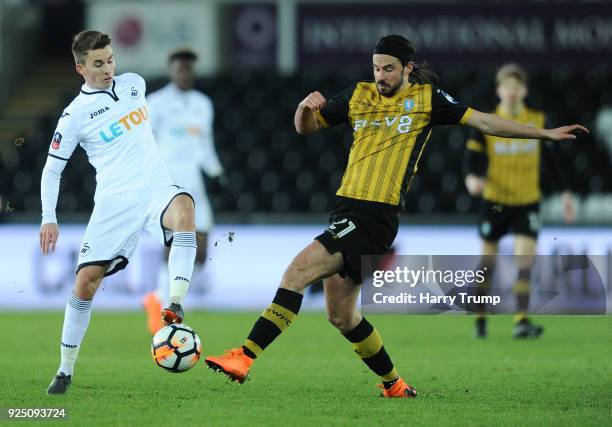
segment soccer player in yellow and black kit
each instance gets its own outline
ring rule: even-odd
[[[566,181],[560,169],[555,147],[549,141],[535,140],[519,140],[486,135],[472,129],[466,145],[464,162],[466,187],[473,196],[482,197],[483,201],[479,222],[479,231],[482,241],[482,267],[486,266],[488,277],[492,277],[494,271],[499,239],[504,235],[511,232],[514,239],[514,253],[517,257],[518,276],[513,288],[516,298],[515,328],[513,334],[515,338],[534,338],[541,335],[543,328],[532,323],[527,317],[530,289],[529,282],[540,224],[539,215],[539,202],[541,197],[540,180],[541,157],[546,157],[557,185],[564,189],[562,196],[565,222],[573,222],[575,215],[573,200]],[[527,107],[524,102],[527,95],[527,73],[517,64],[506,64],[499,69],[496,78],[497,92],[500,102],[494,114],[500,117],[511,119],[529,126],[544,127],[545,113]],[[484,303],[474,308],[477,313],[475,335],[483,339],[487,334]],[[489,291],[489,286],[479,287],[477,292],[483,294]]]
[[[417,392],[401,378],[385,348],[380,334],[359,312],[357,305],[361,282],[360,259],[362,255],[384,254],[391,246],[398,230],[398,217],[401,194],[409,185],[433,126],[447,124],[467,124],[489,134],[527,138],[567,139],[572,137],[571,132],[586,129],[576,125],[547,130],[525,126],[493,115],[481,113],[461,104],[439,89],[424,81],[428,77],[422,70],[416,69],[412,60],[416,48],[400,35],[390,35],[379,39],[372,56],[375,82],[358,82],[328,101],[320,92],[311,93],[298,105],[294,120],[297,133],[311,134],[331,126],[348,123],[352,126],[354,140],[340,188],[337,192],[337,206],[331,216],[329,227],[295,257],[286,270],[272,303],[257,320],[243,345],[220,356],[205,358],[209,367],[222,372],[238,382],[244,382],[255,359],[260,356],[267,346],[293,323],[301,306],[303,292],[308,285],[323,278],[328,319],[352,344],[356,353],[381,380],[384,397],[415,397]]]

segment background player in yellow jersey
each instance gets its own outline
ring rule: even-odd
[[[540,180],[540,168],[542,157],[547,157],[547,165],[552,172],[557,185],[563,188],[562,200],[566,222],[573,222],[575,215],[573,200],[560,169],[555,147],[550,141],[534,140],[519,140],[486,135],[473,129],[466,144],[464,164],[466,173],[465,184],[472,196],[484,197],[479,222],[479,232],[482,239],[483,266],[487,267],[489,278],[493,275],[499,239],[506,234],[512,233],[514,238],[514,252],[517,256],[518,276],[513,288],[516,298],[516,310],[514,337],[519,338],[538,337],[544,329],[530,322],[527,316],[530,289],[529,284],[533,257],[536,252],[536,241],[540,227],[539,202],[541,197]],[[527,107],[524,102],[528,92],[526,72],[517,64],[506,64],[499,69],[496,80],[499,103],[494,114],[500,117],[511,119],[529,126],[544,127],[545,113]],[[476,307],[477,315],[475,332],[477,337],[485,337],[487,333],[484,304]],[[488,286],[479,290],[482,294],[488,290]]]
[[[304,290],[312,283],[323,278],[328,319],[352,345],[356,353],[381,380],[384,397],[414,397],[417,393],[399,375],[383,345],[381,336],[360,313],[357,304],[361,281],[361,256],[383,254],[390,248],[398,230],[398,216],[403,192],[407,189],[432,127],[444,124],[467,124],[487,133],[508,137],[560,139],[573,138],[572,131],[587,129],[576,125],[547,130],[527,126],[490,114],[481,113],[459,103],[450,96],[428,82],[428,74],[413,64],[414,45],[400,35],[391,35],[381,38],[375,46],[372,58],[374,82],[358,82],[328,101],[320,92],[311,93],[299,104],[293,121],[299,134],[311,134],[337,124],[350,124],[354,136],[347,167],[337,194],[337,206],[332,214],[329,227],[295,257],[286,270],[272,303],[257,320],[243,345],[220,356],[206,358],[206,364],[237,381],[244,382],[252,365],[270,343],[291,325],[299,311]]]

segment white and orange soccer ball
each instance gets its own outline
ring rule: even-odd
[[[153,338],[151,349],[152,355],[156,364],[167,371],[175,373],[185,372],[197,364],[201,355],[201,340],[195,331],[188,326],[183,324],[173,324],[164,327],[157,332]]]

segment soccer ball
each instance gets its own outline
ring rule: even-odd
[[[160,329],[153,338],[151,349],[153,358],[157,365],[166,370],[174,373],[178,373],[186,371],[196,365],[200,358],[201,352],[201,342],[199,337],[195,331],[188,326],[183,324],[171,324]]]

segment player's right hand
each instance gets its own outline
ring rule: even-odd
[[[319,110],[325,106],[326,100],[324,96],[320,92],[316,91],[311,93],[303,100],[299,103],[299,107],[303,109],[307,109],[313,111]]]
[[[42,225],[40,231],[40,246],[42,251],[45,256],[51,251],[52,253],[55,249],[56,243],[58,239],[59,233],[58,225],[55,223],[46,223]]]
[[[475,197],[481,196],[484,190],[485,184],[486,184],[486,180],[473,174],[468,174],[465,179],[465,184],[470,194]]]
[[[546,136],[545,138],[554,141],[558,141],[570,139],[576,139],[576,134],[585,133],[591,132],[586,128],[578,124],[574,124],[572,125],[559,127],[554,129],[544,129]]]

